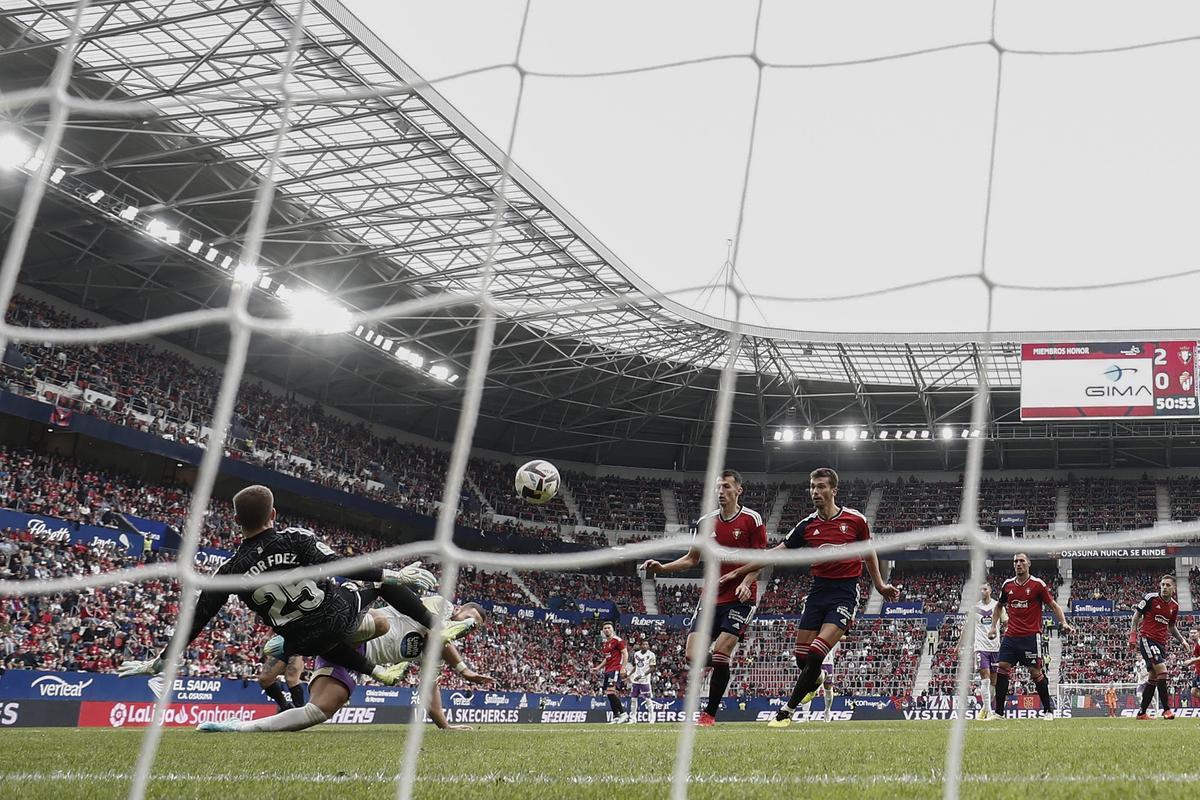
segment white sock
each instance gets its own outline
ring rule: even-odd
[[[993,688],[989,680],[981,681],[981,694],[984,709],[991,710],[993,706],[992,697],[992,692]]]
[[[630,719],[636,720],[637,716],[637,701],[636,696],[631,696],[629,706]]]
[[[324,722],[328,717],[320,708],[310,702],[301,708],[295,708],[267,717],[241,723],[238,727],[238,732],[260,732],[297,731],[306,729]]]

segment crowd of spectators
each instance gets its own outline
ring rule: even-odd
[[[834,655],[833,683],[837,691],[842,694],[905,697],[911,693],[924,639],[924,620],[881,619],[859,620],[847,633]],[[746,695],[788,696],[799,674],[792,655],[796,634],[795,620],[783,621],[762,621],[754,625],[734,665],[734,684]]]
[[[1153,481],[1145,477],[1139,480],[1132,480],[1098,477],[1074,477],[1070,482],[1069,517],[1073,529],[1079,531],[1101,531],[1139,529],[1154,526],[1157,520],[1157,488]]]
[[[618,530],[664,531],[666,523],[662,498],[662,488],[672,488],[673,482],[661,479],[639,478],[628,478],[616,475],[594,476],[567,470],[562,476],[575,500],[581,525]]]
[[[961,503],[962,482],[925,481],[912,477],[907,480],[900,478],[894,481],[887,481],[882,484],[883,492],[874,527],[875,531],[881,534],[903,532],[923,528],[956,524]]]
[[[923,610],[927,613],[953,613],[958,611],[965,578],[965,573],[942,570],[931,570],[919,571],[910,569],[901,562],[897,562],[897,567],[893,569],[888,581],[900,588],[900,599],[904,601],[923,600]]]
[[[549,608],[571,608],[577,601],[586,599],[614,602],[621,613],[645,613],[640,581],[637,577],[627,575],[531,571],[520,573],[522,579],[537,598]]]
[[[1060,683],[1085,683],[1134,682],[1135,666],[1142,660],[1129,641],[1130,619],[1128,615],[1110,616],[1081,616],[1072,619],[1074,632],[1065,636],[1062,651]]]
[[[1168,483],[1171,501],[1171,517],[1173,521],[1192,521],[1200,518],[1200,477],[1194,476],[1171,478]]]
[[[1055,520],[1057,505],[1057,493],[1060,483],[1054,480],[1045,480],[1014,478],[999,479],[985,479],[981,481],[979,493],[979,524],[982,529],[993,532],[997,530],[997,517],[1000,510],[1009,509],[1024,510],[1026,514],[1025,531],[1048,531]]]
[[[1165,573],[1174,574],[1174,563],[1164,562],[1160,565],[1147,568],[1073,570],[1071,593],[1071,601],[1106,599],[1113,601],[1117,610],[1132,610],[1148,592],[1158,592],[1160,577]]]

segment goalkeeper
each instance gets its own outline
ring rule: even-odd
[[[428,591],[436,587],[436,578],[417,562],[401,570],[368,568],[339,576],[375,585],[361,591],[339,586],[326,578],[289,581],[284,573],[282,581],[236,592],[261,620],[287,641],[287,650],[279,656],[285,660],[292,655],[322,656],[326,661],[371,676],[382,684],[393,685],[400,679],[403,671],[374,664],[353,645],[376,637],[375,618],[365,610],[376,596],[428,628],[433,628],[433,616],[409,586]],[[311,531],[299,528],[275,529],[276,513],[270,488],[256,484],[239,491],[233,499],[235,521],[241,529],[243,540],[232,557],[216,571],[218,575],[256,575],[273,572],[285,573],[301,567],[337,561],[339,557]],[[192,642],[229,599],[228,590],[201,591],[186,642]],[[123,663],[117,672],[122,677],[160,672],[166,650],[148,661]],[[448,624],[441,635],[447,641],[471,629],[474,619]]]

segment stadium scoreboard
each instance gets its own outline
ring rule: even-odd
[[[1070,418],[1117,419],[1133,417],[1200,418],[1200,388],[1197,384],[1196,364],[1198,343],[1194,341],[1141,341],[1131,342],[1023,344],[1021,362],[1021,417],[1022,421],[1059,420]]]

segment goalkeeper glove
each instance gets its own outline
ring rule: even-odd
[[[437,578],[429,571],[423,568],[419,560],[399,570],[383,569],[383,583],[390,585],[407,585],[411,588],[426,592],[430,592],[437,588]]]
[[[142,675],[155,675],[161,672],[164,664],[162,657],[157,657],[153,659],[144,661],[128,661],[123,663],[118,670],[118,677],[124,678]]]

